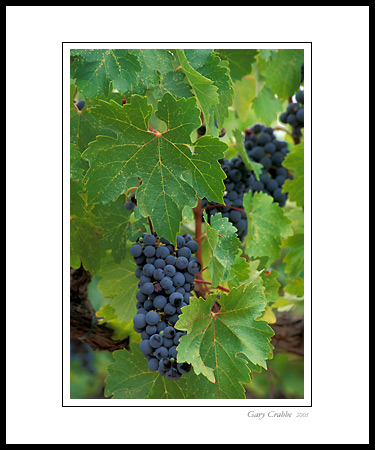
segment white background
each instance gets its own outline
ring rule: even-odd
[[[252,443],[368,443],[369,402],[368,395],[369,344],[368,240],[369,96],[369,7],[272,7],[147,7],[20,7],[7,7],[6,73],[7,77],[6,117],[7,223],[7,317],[7,444],[34,444],[221,443],[231,444]],[[293,418],[265,418],[261,420],[248,417],[249,410],[268,413],[272,408],[233,407],[229,408],[130,408],[62,407],[62,308],[62,114],[62,42],[312,42],[313,71],[312,78],[313,132],[312,136],[313,170],[312,236],[313,340],[313,408],[280,408],[293,413]],[[295,418],[296,412],[307,412],[308,418]]]

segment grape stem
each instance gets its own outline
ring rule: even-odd
[[[148,217],[147,216],[150,230],[150,234],[153,234],[153,228],[151,220],[149,216]]]
[[[219,285],[215,287],[211,287],[211,289],[218,289],[228,293],[230,292],[230,290],[222,286]],[[199,279],[194,279],[194,282],[200,283],[208,285],[212,285],[212,283],[211,282]]]
[[[142,179],[138,178],[138,181],[136,185],[127,189],[126,194],[125,192],[125,197],[131,197],[132,194],[134,190],[138,189],[138,188],[142,183],[141,184],[141,180]]]
[[[225,205],[219,204],[207,204],[205,208],[206,209],[212,208],[219,207],[225,208],[232,209],[242,212],[246,213],[247,212],[243,209],[237,207]]]
[[[291,137],[292,135],[292,133],[288,130],[285,128],[281,126],[275,126],[273,129],[277,131],[277,130],[282,131],[290,135]]]
[[[204,232],[203,234],[195,238],[195,241],[198,241],[202,239],[202,238],[207,236],[206,232],[205,234]]]

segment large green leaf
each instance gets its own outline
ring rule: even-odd
[[[265,83],[272,93],[277,95],[279,99],[284,100],[294,95],[300,85],[301,77],[301,68],[304,58],[304,50],[298,49],[280,49],[273,57],[271,62],[264,64],[262,74],[265,78]]]
[[[142,70],[136,56],[130,54],[129,50],[123,49],[116,50],[114,49],[86,49],[79,51],[79,56],[75,58],[73,63],[74,75],[78,88],[88,97],[98,96],[108,90],[108,84],[112,82],[114,88],[122,92],[127,92],[137,81],[138,73]]]
[[[109,127],[105,127],[99,120],[92,116],[91,111],[91,103],[94,99],[90,100],[90,103],[87,102],[84,108],[80,112],[75,106],[73,101],[74,99],[76,85],[72,84],[70,91],[71,96],[70,100],[70,141],[76,145],[77,150],[81,153],[85,150],[90,142],[96,139],[96,135],[103,134],[115,137],[116,135]]]
[[[83,170],[79,165],[80,154],[76,149],[75,145],[71,143],[71,151],[70,160],[71,164],[70,183],[70,263],[71,267],[78,268],[82,264],[85,269],[93,272],[99,269],[102,259],[105,255],[105,251],[101,244],[101,240],[103,237],[103,229],[98,225],[95,217],[87,207],[83,191],[83,184],[82,182]]]
[[[265,124],[265,125],[270,126],[273,122],[277,120],[277,116],[278,112],[282,111],[283,107],[283,103],[275,97],[267,87],[263,86],[256,98],[254,100],[252,106],[258,120]]]
[[[207,299],[192,299],[190,305],[182,308],[182,313],[176,325],[178,329],[186,330],[188,334],[181,338],[178,348],[178,361],[187,361],[193,365],[196,374],[202,374],[215,384],[209,391],[214,394],[216,398],[242,398],[244,393],[242,384],[250,381],[252,365],[259,366],[266,368],[266,360],[272,356],[272,346],[270,342],[273,332],[266,322],[257,320],[264,310],[266,303],[262,287],[257,283],[251,283],[231,289],[230,293],[220,295],[219,301],[221,308],[219,312],[211,312],[217,298],[216,294],[209,295]]]
[[[258,49],[216,49],[215,53],[219,55],[221,59],[226,60],[229,62],[230,71],[233,81],[239,80],[244,76],[250,73],[252,69],[252,65],[255,61],[256,56],[258,52]]]
[[[133,96],[130,102],[123,106],[113,102],[100,101],[93,111],[97,118],[117,131],[118,135],[116,139],[105,136],[98,136],[97,140],[91,143],[83,156],[91,164],[86,176],[86,188],[89,201],[107,203],[114,200],[123,193],[128,177],[138,176],[143,181],[137,192],[137,199],[139,210],[144,217],[150,216],[155,230],[161,236],[174,242],[179,229],[182,216],[182,209],[186,206],[196,206],[196,194],[201,198],[205,197],[211,201],[222,203],[223,197],[225,175],[220,166],[218,159],[222,158],[227,145],[218,139],[211,136],[204,136],[193,143],[190,138],[191,133],[200,126],[200,113],[194,98],[176,100],[168,92],[158,103],[156,116],[168,125],[164,133],[149,130],[148,123],[152,108],[144,97]]]
[[[248,233],[245,239],[245,250],[248,255],[255,258],[266,256],[270,262],[279,257],[283,238],[290,236],[293,232],[291,226],[291,221],[284,214],[282,209],[277,203],[273,202],[273,198],[267,194],[261,192],[255,193],[250,192],[244,195],[244,208],[246,212],[248,220]]]
[[[219,101],[218,87],[215,86],[212,80],[204,76],[193,68],[190,64],[183,50],[176,50],[176,54],[181,66],[181,70],[183,70],[201,107],[206,125],[208,133],[214,133],[215,131],[212,125],[212,119],[214,116],[214,110]]]
[[[119,321],[123,322],[132,320],[137,311],[136,306],[136,294],[138,290],[138,279],[135,275],[135,271],[137,267],[132,258],[128,257],[119,264],[112,260],[108,260],[102,266],[100,274],[102,277],[98,284],[98,288],[102,294],[103,297],[112,299],[110,303],[116,314]]]
[[[217,86],[218,90],[219,101],[214,110],[214,117],[216,124],[211,124],[210,129],[214,129],[214,125],[216,128],[215,133],[218,134],[224,124],[224,120],[228,115],[228,108],[232,105],[234,96],[233,83],[230,76],[229,65],[227,61],[221,61],[219,57],[213,54],[211,54],[206,63],[206,64],[201,67],[197,68],[197,71],[214,82],[214,85]]]
[[[235,263],[239,263],[238,258],[242,252],[240,248],[241,243],[237,235],[237,229],[229,222],[228,218],[223,218],[220,212],[211,217],[210,224],[206,224],[207,241],[210,249],[211,256],[208,265],[209,270],[212,277],[212,285],[217,286],[222,281],[226,281],[230,270]]]
[[[96,204],[91,212],[97,217],[97,222],[101,227],[103,231],[103,245],[105,249],[112,250],[112,256],[117,263],[124,259],[126,254],[126,240],[133,240],[135,228],[146,232],[147,220],[148,219],[142,218],[136,221],[130,221],[131,212],[124,209],[125,197],[121,195],[116,201],[105,204]]]
[[[106,380],[105,395],[110,396],[115,399],[182,399],[191,398],[192,394],[189,391],[189,382],[191,374],[186,374],[177,380],[170,380],[165,376],[160,375],[158,372],[151,372],[147,367],[147,360],[142,354],[137,344],[133,344],[131,351],[125,350],[118,350],[113,353],[115,362],[108,366],[108,376]]]

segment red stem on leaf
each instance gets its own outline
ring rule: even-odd
[[[215,287],[211,287],[211,289],[218,289],[229,293],[230,291],[230,290],[222,286],[219,285]],[[208,285],[212,285],[212,283],[204,280],[198,279],[194,279],[194,282],[196,282]]]
[[[218,207],[226,208],[231,209],[233,209],[242,212],[246,212],[245,210],[237,207],[224,205],[220,204],[206,204],[208,205],[204,208],[207,209]]]

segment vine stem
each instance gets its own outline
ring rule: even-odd
[[[149,216],[146,218],[148,218],[148,222],[150,229],[150,234],[153,234],[153,228],[151,220]]]
[[[195,222],[195,239],[196,241],[202,238],[203,237],[202,232],[202,210],[201,201],[197,196],[198,200],[197,204],[193,209],[194,216]],[[203,267],[202,252],[202,248],[199,244],[199,248],[196,254],[197,259],[198,258],[199,262],[202,268]],[[203,281],[203,278],[200,271],[196,276],[196,280]],[[203,282],[204,293],[205,295],[209,293],[209,289]]]
[[[198,200],[197,205],[193,208],[195,223],[195,236],[197,239],[197,237],[201,238],[202,236],[202,212],[201,201],[198,197]],[[199,245],[199,248],[196,254],[197,257],[201,265],[202,266],[203,266],[202,257],[202,252],[201,245]]]

